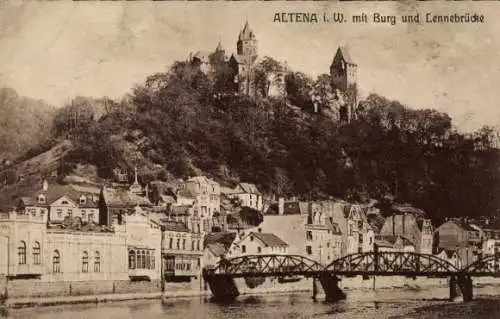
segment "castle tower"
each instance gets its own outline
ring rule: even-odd
[[[340,111],[341,112],[340,117],[342,121],[348,121],[352,119],[357,105],[358,94],[357,85],[357,65],[352,58],[347,47],[343,46],[338,48],[330,67],[330,74],[332,81],[332,88],[334,92],[338,92],[344,96],[346,103]]]
[[[238,37],[237,46],[237,55],[245,57],[246,62],[249,64],[253,63],[256,59],[258,54],[257,53],[257,41],[254,33],[251,29],[247,21],[244,26],[244,27],[240,32]]]

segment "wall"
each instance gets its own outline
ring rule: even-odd
[[[159,280],[153,281],[132,282],[127,280],[121,281],[96,281],[74,282],[46,282],[39,280],[10,280],[7,285],[7,291],[9,298],[45,297],[54,297],[103,294],[126,293],[161,292],[161,284]]]
[[[44,272],[43,280],[51,282],[62,281],[80,281],[113,280],[123,280],[128,279],[127,272],[127,254],[125,233],[117,231],[116,233],[82,232],[49,229],[46,233],[46,242],[43,250]],[[60,259],[60,272],[54,272],[53,257],[54,259],[56,249],[59,253]],[[88,254],[88,272],[82,271],[84,251]],[[100,271],[94,271],[94,267],[97,255],[97,252],[100,260]]]
[[[123,263],[124,265],[128,265],[128,250],[132,249],[137,250],[151,250],[155,258],[154,268],[139,269],[139,268],[128,270],[129,275],[134,275],[147,276],[152,280],[160,279],[161,273],[160,266],[161,268],[162,233],[159,225],[150,220],[149,217],[142,213],[141,209],[137,207],[134,213],[126,216],[125,219],[126,241],[127,249],[124,250],[127,255],[127,257]]]

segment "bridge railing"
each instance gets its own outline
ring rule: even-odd
[[[500,275],[499,266],[500,255],[482,258],[469,266],[459,269],[449,262],[434,255],[411,252],[386,252],[373,251],[369,252],[351,254],[335,260],[325,267],[313,260],[300,255],[245,255],[227,259],[222,259],[214,268],[205,270],[205,273],[218,274],[306,274],[316,274],[322,272],[345,274],[360,274],[364,273],[378,275],[402,275],[400,274],[439,276],[455,274]]]

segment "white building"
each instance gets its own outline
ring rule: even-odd
[[[250,232],[244,236],[240,239],[236,238],[230,248],[230,252],[229,253],[230,257],[234,257],[242,255],[274,254],[287,254],[289,245],[279,237],[273,234],[269,233],[254,232]]]

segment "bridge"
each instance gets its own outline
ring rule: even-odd
[[[457,287],[461,291],[465,302],[473,299],[472,277],[500,277],[499,264],[500,255],[481,258],[465,268],[459,269],[449,262],[433,255],[410,252],[375,252],[368,252],[351,254],[338,259],[325,266],[309,258],[299,255],[280,255],[276,254],[258,255],[247,255],[221,260],[213,269],[204,269],[203,276],[215,297],[224,299],[233,298],[240,295],[233,278],[270,277],[292,277],[297,276],[313,278],[313,297],[317,294],[316,281],[320,283],[325,293],[326,299],[332,301],[344,299],[345,295],[338,286],[339,277],[370,276],[394,276],[450,278],[450,298],[455,298],[458,294]]]

